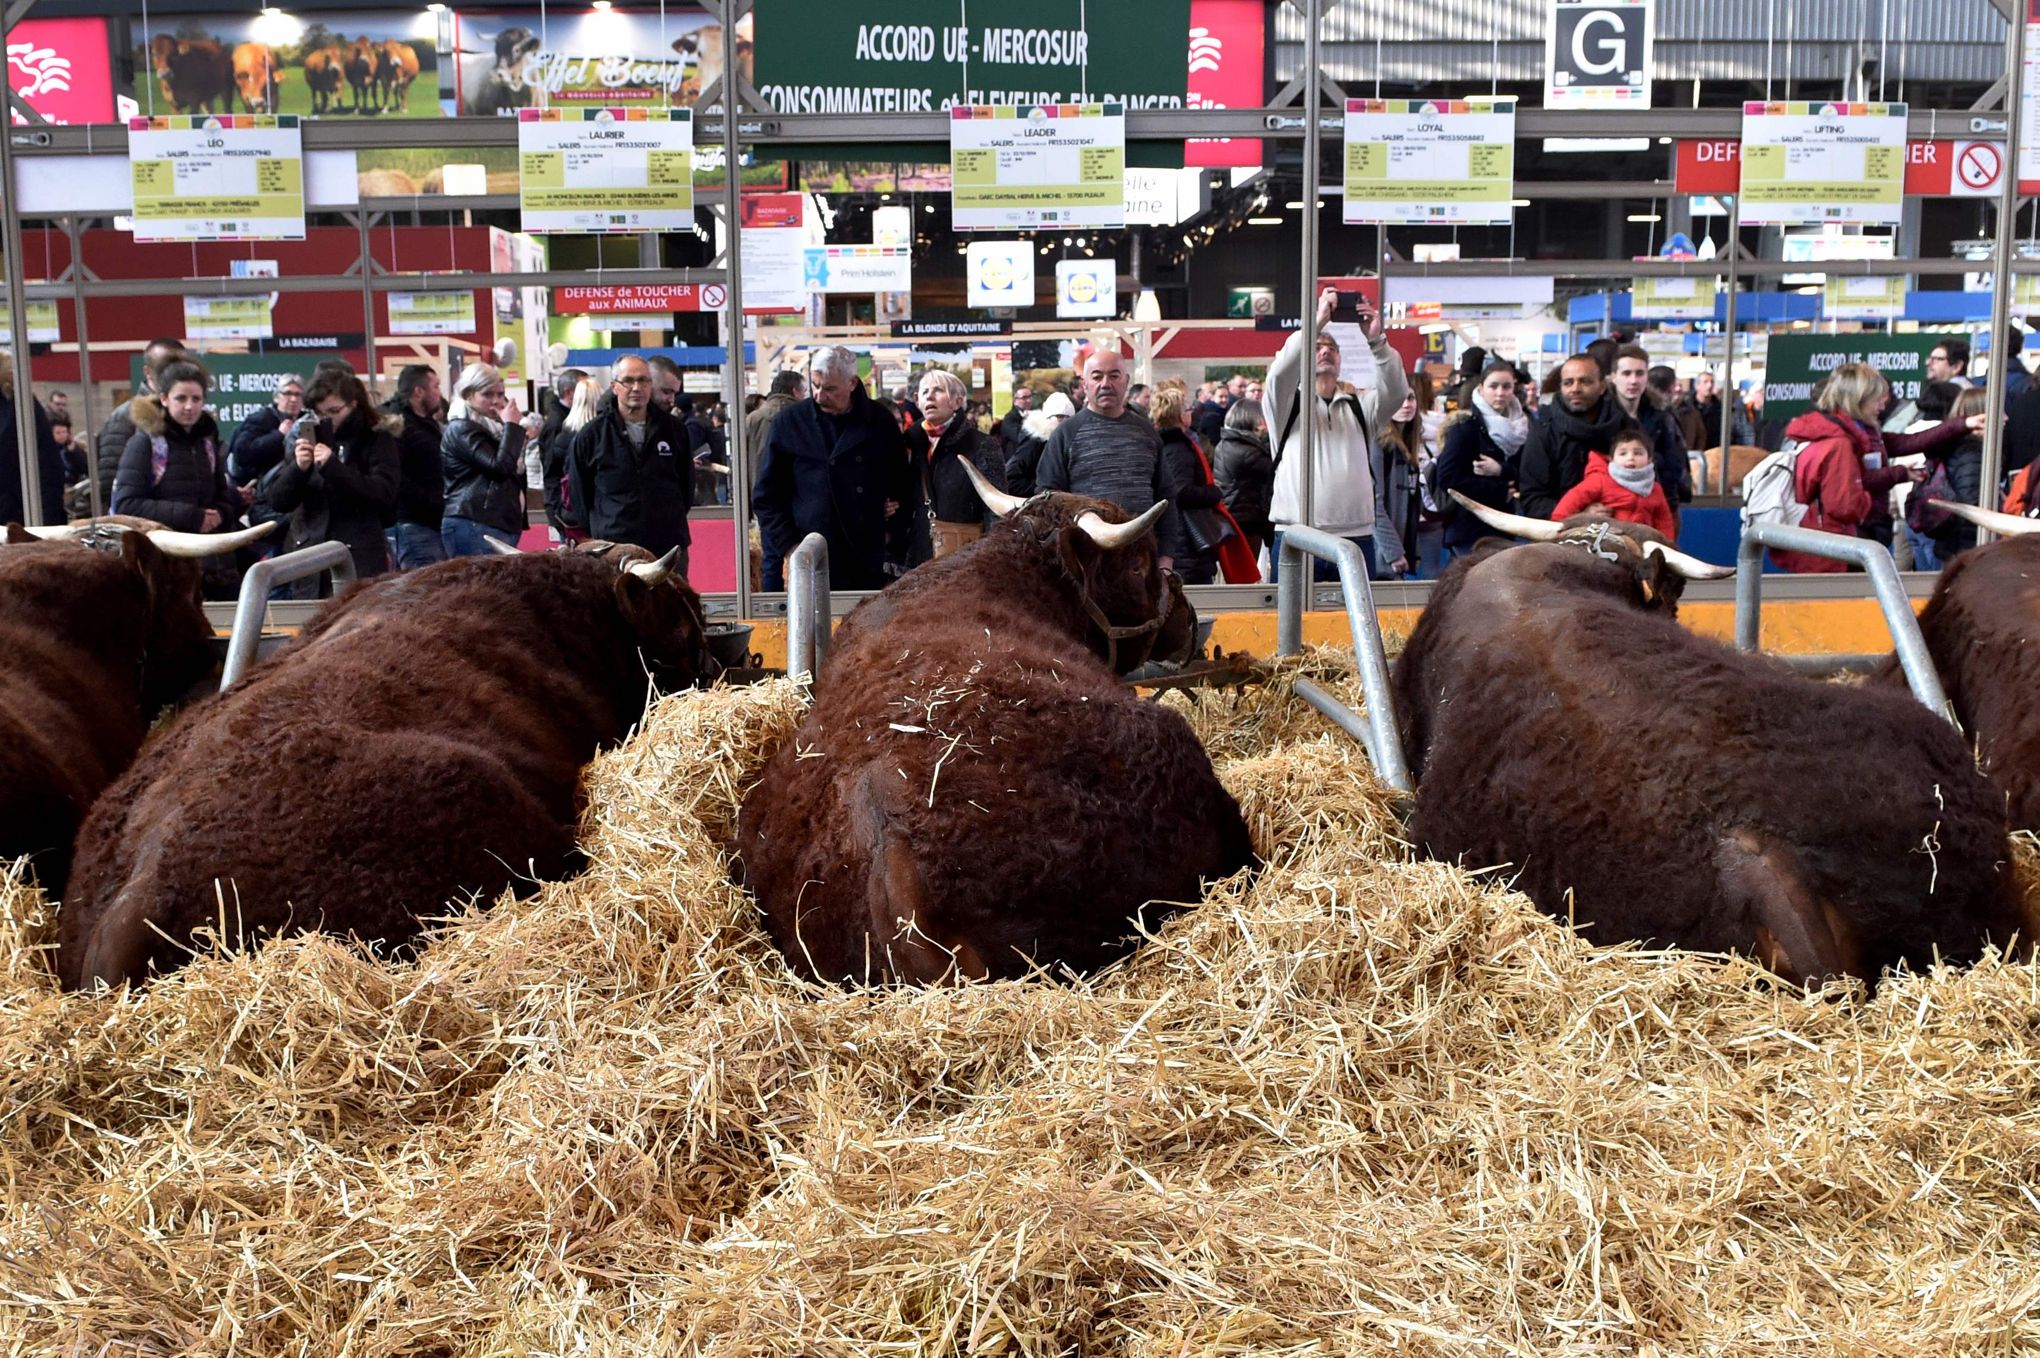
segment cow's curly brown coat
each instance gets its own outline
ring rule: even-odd
[[[73,890],[60,915],[59,975],[67,987],[135,979],[177,963],[195,930],[221,922],[215,879],[223,886],[228,934],[259,935],[319,929],[395,944],[413,938],[426,918],[469,891],[489,897],[518,882],[572,870],[580,769],[600,746],[622,738],[644,710],[648,665],[671,682],[689,683],[707,667],[698,596],[677,576],[655,586],[590,555],[554,554],[460,560],[362,583],[323,610],[296,641],[231,691],[195,706],[102,797],[80,832]]]
[[[154,712],[183,693],[212,666],[211,629],[202,610],[198,564],[161,554],[139,531],[124,532],[104,551],[73,541],[41,541],[12,525],[0,554],[0,861],[33,854],[40,884],[54,897],[64,890],[74,835],[96,796],[134,759]]]
[[[1817,682],[1685,630],[1674,619],[1682,579],[1624,546],[1608,561],[1567,542],[1512,547],[1498,542],[1453,565],[1439,585],[1395,668],[1394,691],[1417,790],[1411,839],[1434,857],[1474,867],[1513,865],[1517,883],[1546,913],[1574,921],[1588,938],[1753,953],[1792,979],[1847,973],[1871,980],[1894,962],[1974,961],[1988,940],[2004,945],[2021,923],[2011,891],[2003,800],[1978,772],[1960,734],[1903,692]],[[1624,524],[1623,535],[1637,542],[1656,535]]]
[[[1087,510],[1117,523],[1126,517],[1106,503],[1055,493],[1036,497],[969,548],[916,569],[846,618],[817,682],[815,706],[745,800],[738,830],[743,873],[794,970],[822,980],[935,982],[953,976],[1009,978],[1039,966],[1091,970],[1128,951],[1138,917],[1150,925],[1202,895],[1202,884],[1250,865],[1254,855],[1242,816],[1188,725],[1175,712],[1140,700],[1105,663],[1106,643],[1081,602],[1085,590],[1116,627],[1153,618],[1165,588],[1151,535],[1113,553],[1098,548],[1074,523]],[[1195,617],[1172,589],[1161,654],[1184,655]],[[1137,666],[1151,649],[1147,641],[1119,647],[1119,670]]]
[[[1962,726],[1975,742],[1979,764],[2006,796],[2012,826],[2040,832],[2040,646],[2040,535],[2009,538],[1959,555],[1942,574],[1919,619],[1923,637]],[[1894,660],[1882,667],[1884,681],[1903,687],[1904,679]]]

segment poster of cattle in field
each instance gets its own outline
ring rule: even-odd
[[[442,117],[437,50],[438,15],[423,11],[336,12],[305,19],[271,10],[245,17],[216,15],[146,16],[135,20],[136,100],[144,114],[276,113],[323,117]]]
[[[566,105],[667,105],[691,108],[703,90],[719,78],[723,63],[721,26],[699,8],[667,4],[656,12],[628,13],[614,9],[564,13],[455,11],[453,18],[455,61],[454,112],[479,116],[514,116],[518,109]]]

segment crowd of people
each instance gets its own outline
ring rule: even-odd
[[[1678,538],[1704,451],[1731,444],[1792,451],[1795,490],[1809,526],[1881,541],[1908,567],[1936,570],[1975,543],[1974,527],[1932,507],[1935,498],[1979,502],[1985,401],[1959,337],[1936,344],[1918,398],[1901,409],[1885,376],[1860,363],[1841,366],[1817,385],[1811,408],[1782,424],[1721,393],[1705,371],[1687,385],[1635,343],[1600,338],[1532,384],[1524,370],[1472,348],[1444,381],[1404,368],[1372,311],[1359,319],[1375,378],[1356,388],[1330,324],[1339,296],[1329,288],[1318,298],[1315,348],[1291,334],[1261,378],[1138,384],[1118,352],[1084,349],[1067,386],[1021,384],[1002,417],[945,367],[874,397],[850,349],[822,348],[804,373],[784,371],[743,410],[763,588],[784,588],[783,559],[810,532],[826,538],[836,586],[867,590],[977,540],[990,520],[968,470],[1011,495],[1063,490],[1110,501],[1132,516],[1161,503],[1161,554],[1186,583],[1251,583],[1279,572],[1284,529],[1301,523],[1357,544],[1376,579],[1432,578],[1494,531],[1454,499],[1554,520],[1592,510]],[[497,368],[476,362],[449,376],[423,364],[404,367],[384,403],[339,359],[276,383],[273,400],[222,439],[204,363],[172,339],[145,348],[141,389],[111,414],[89,448],[75,437],[65,393],[52,391],[35,409],[45,522],[86,513],[94,477],[107,510],[198,533],[278,521],[265,552],[340,541],[363,577],[518,545],[527,531],[526,485],[542,484],[546,519],[558,539],[628,542],[686,564],[693,506],[729,500],[726,408],[685,395],[680,370],[662,354],[622,356],[603,383],[578,368],[559,373],[545,393],[545,415],[523,411]],[[1991,498],[2013,513],[2039,513],[2040,389],[2016,363],[2009,376],[2005,482]],[[0,354],[0,521],[21,517],[11,371]],[[1833,561],[1781,552],[1773,560],[1789,570],[1841,570]],[[208,591],[232,591],[232,566],[219,566]],[[1301,453],[1309,420],[1309,476]]]

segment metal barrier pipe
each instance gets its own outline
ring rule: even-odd
[[[276,587],[331,570],[335,592],[355,579],[351,554],[344,543],[325,542],[255,563],[247,572],[242,581],[220,687],[223,693],[243,677],[255,658],[271,592]]]
[[[1777,548],[1857,565],[1868,575],[1911,691],[1922,704],[1952,722],[1956,721],[1918,626],[1918,622],[1889,551],[1875,541],[1780,524],[1760,523],[1745,529],[1737,556],[1735,642],[1737,649],[1755,653],[1759,648],[1764,549]]]
[[[817,676],[829,649],[831,637],[831,605],[828,550],[826,541],[820,534],[810,533],[787,559],[787,671],[790,677]]]
[[[1301,651],[1302,611],[1311,583],[1311,557],[1337,566],[1367,709],[1364,724],[1359,715],[1308,680],[1298,680],[1294,691],[1359,741],[1381,780],[1397,792],[1408,796],[1413,789],[1393,708],[1385,654],[1364,556],[1359,545],[1303,525],[1284,528],[1278,579],[1278,655],[1291,655]]]

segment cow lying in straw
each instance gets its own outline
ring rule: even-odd
[[[1937,500],[1938,506],[2004,536],[2005,540],[1962,553],[1943,572],[1919,619],[1922,634],[1958,718],[1973,740],[1980,765],[2006,796],[2012,826],[2040,832],[2040,653],[2036,653],[2035,638],[2040,636],[2040,521]],[[1880,673],[1886,682],[1903,685],[1903,677],[1894,660]]]
[[[1473,866],[1514,865],[1520,885],[1545,912],[1574,921],[1589,939],[1751,953],[1793,982],[1847,975],[1872,980],[1890,964],[1975,959],[1988,941],[2004,945],[2021,925],[2010,890],[2006,823],[2000,798],[1979,773],[1959,732],[1907,695],[1875,688],[1820,683],[1688,632],[1674,620],[1684,581],[1729,573],[1673,551],[1651,530],[1581,516],[1560,524],[1505,515],[1462,500],[1464,511],[1534,543],[1483,550],[1453,566],[1439,585],[1395,669],[1395,690],[1412,768],[1420,779],[1411,838],[1432,856]]]
[[[195,708],[102,797],[80,832],[74,884],[60,917],[60,977],[69,988],[132,981],[177,962],[197,929],[222,925],[228,941],[316,928],[394,944],[414,938],[421,920],[464,892],[498,893],[524,873],[556,877],[573,869],[578,776],[598,747],[621,738],[644,710],[651,675],[682,686],[709,672],[699,596],[664,561],[624,563],[575,553],[460,560],[363,583],[323,609],[298,639],[229,692]]]
[[[1160,507],[1131,522],[1109,503],[1053,492],[1024,501],[999,493],[967,466],[980,495],[1002,520],[970,548],[918,568],[848,617],[817,680],[815,706],[745,800],[738,829],[743,872],[787,961],[805,976],[832,982],[1013,978],[1038,968],[1094,969],[1127,952],[1139,921],[1153,923],[1254,859],[1244,820],[1188,726],[1176,713],[1140,700],[1118,677],[1150,657],[1181,660],[1191,649],[1195,615],[1157,562],[1152,526]]]
[[[64,889],[74,834],[96,796],[133,758],[156,711],[186,693],[213,665],[212,630],[202,609],[199,558],[232,551],[269,531],[268,526],[238,533],[209,535],[175,532],[139,519],[111,518],[76,527],[27,529],[8,524],[0,555],[0,861],[32,854],[40,883],[53,897]]]

